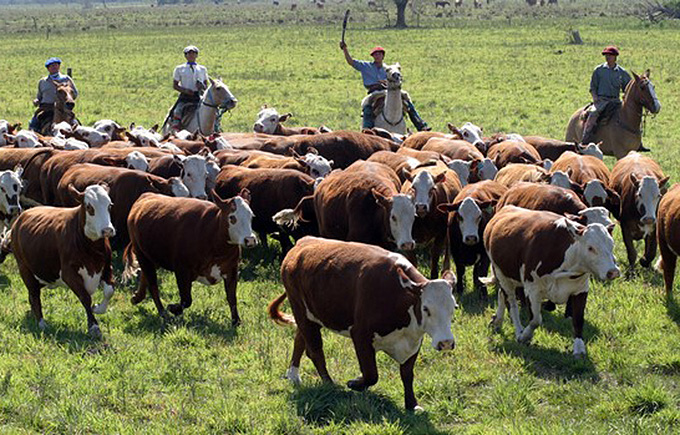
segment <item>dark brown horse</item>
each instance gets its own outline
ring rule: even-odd
[[[52,136],[52,125],[62,122],[67,122],[71,125],[76,125],[78,122],[75,117],[73,110],[75,106],[75,95],[74,90],[69,82],[61,83],[52,80],[52,83],[56,89],[56,99],[53,106],[47,105],[41,105],[37,114],[39,121],[39,134]]]

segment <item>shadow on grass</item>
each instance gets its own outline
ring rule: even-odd
[[[238,328],[231,326],[231,320],[226,317],[224,323],[213,320],[208,312],[190,312],[191,308],[181,316],[175,316],[169,313],[164,317],[159,316],[154,305],[146,306],[141,303],[133,313],[130,318],[126,319],[124,329],[125,332],[136,336],[145,335],[150,333],[161,336],[171,330],[173,326],[181,326],[196,332],[201,335],[217,337],[227,342],[232,342],[238,334]]]
[[[417,429],[419,433],[436,434],[445,434],[433,426],[426,412],[413,412],[407,411],[402,407],[395,405],[392,400],[382,395],[370,391],[358,392],[352,391],[338,385],[318,384],[313,386],[305,386],[297,388],[291,393],[290,400],[295,404],[297,415],[303,418],[307,422],[322,426],[333,423],[344,424],[355,422],[363,422],[375,424],[381,424],[386,421],[398,424],[402,427],[407,428],[406,433],[410,432],[410,428]]]
[[[666,307],[667,309],[667,313],[671,320],[680,326],[680,306],[677,301],[673,294],[669,294],[671,295],[666,295],[665,300]]]
[[[61,345],[70,353],[76,353],[86,351],[91,353],[98,348],[106,347],[105,339],[93,339],[87,332],[87,322],[85,316],[82,317],[82,327],[75,330],[56,323],[52,323],[48,322],[46,330],[41,330],[38,325],[32,312],[27,312],[24,316],[21,322],[20,330],[24,333],[33,335],[37,340],[46,339],[51,340]]]

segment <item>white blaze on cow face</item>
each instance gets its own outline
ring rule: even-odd
[[[31,148],[40,147],[41,145],[36,134],[34,132],[26,130],[20,130],[15,136],[15,143],[18,148]]]
[[[182,180],[190,192],[192,197],[202,199],[207,199],[206,190],[206,186],[207,170],[205,157],[198,155],[193,155],[188,157],[183,161]]]
[[[435,191],[435,179],[432,174],[426,171],[420,171],[412,181],[412,191],[414,196],[415,212],[418,217],[423,217],[428,213],[429,213],[432,201]]]
[[[604,185],[602,181],[598,180],[590,180],[586,185],[584,191],[584,198],[587,205],[591,206],[602,205],[607,201],[608,195]]]
[[[143,171],[145,172],[148,171],[149,163],[148,159],[145,155],[138,151],[131,151],[125,158],[127,168],[132,169]]]
[[[246,201],[239,196],[233,198],[234,209],[229,215],[229,235],[231,243],[242,245],[248,247],[256,246],[257,240],[252,229],[252,219],[254,214]]]
[[[9,134],[9,125],[8,121],[4,120],[0,120],[0,146],[4,146],[7,145],[7,142],[4,135]]]
[[[590,273],[600,280],[610,280],[619,276],[620,272],[613,254],[614,242],[612,237],[604,225],[596,223],[583,226],[566,218],[557,221],[556,226],[561,227],[566,227],[574,238],[574,243],[565,251],[564,269]]]
[[[65,150],[85,150],[90,148],[88,144],[73,137],[66,139],[63,144],[64,151]]]
[[[215,136],[214,141],[216,150],[231,149],[233,149],[233,147],[229,141],[223,137],[219,136]]]
[[[63,136],[67,134],[69,134],[73,132],[71,124],[65,121],[52,125],[52,130],[51,132],[53,136]]]
[[[569,176],[565,172],[561,171],[556,171],[551,174],[550,184],[567,189],[571,189],[571,182]]]
[[[215,188],[216,184],[216,178],[220,171],[220,167],[218,163],[212,160],[206,162],[207,177],[206,180],[206,186],[207,192],[211,191]]]
[[[108,194],[107,189],[100,185],[91,185],[86,188],[83,196],[82,205],[85,209],[85,218],[84,233],[89,239],[94,241],[106,237],[115,237],[115,230],[111,221],[110,211],[112,206],[112,202]]]
[[[107,133],[111,138],[114,132],[121,129],[121,126],[116,122],[112,120],[104,119],[105,120],[100,120],[96,122],[93,126],[94,129],[102,133]]]
[[[600,144],[590,143],[586,145],[579,145],[579,152],[583,155],[587,155],[595,157],[599,159],[599,160],[603,160],[603,152],[601,151]]]
[[[155,133],[140,126],[133,128],[133,130],[129,133],[133,136],[138,140],[141,146],[146,147],[160,147],[160,137]]]
[[[184,140],[193,140],[194,138],[194,134],[189,131],[185,129],[181,130],[181,131],[174,133],[174,135],[177,139]]]
[[[170,184],[173,197],[190,197],[190,194],[189,190],[179,177],[172,177],[167,180]]]
[[[410,250],[415,248],[415,242],[412,236],[412,229],[416,214],[413,201],[410,196],[402,194],[396,194],[391,199],[390,219],[389,220],[391,233],[396,243],[398,249]]]
[[[495,164],[492,160],[488,158],[484,158],[479,164],[478,174],[480,180],[493,180],[498,172],[498,169]]]
[[[609,219],[609,212],[606,208],[597,206],[599,207],[590,207],[580,211],[578,214],[580,216],[585,216],[587,224],[598,223],[608,227],[615,224]]]
[[[653,176],[644,176],[639,182],[638,188],[635,195],[635,201],[637,209],[641,216],[640,222],[644,225],[647,226],[653,225],[656,221],[656,212],[661,195],[658,182]]]
[[[8,170],[0,172],[0,210],[5,214],[13,216],[17,215],[21,212],[21,208],[19,200],[22,187],[23,184],[21,178],[20,178],[23,172],[22,166],[18,166],[13,170]]]
[[[482,139],[482,132],[481,128],[467,121],[459,130],[462,135],[463,139],[472,144],[478,146],[484,147],[484,143]]]
[[[462,201],[456,213],[456,215],[461,233],[463,242],[467,245],[475,245],[480,241],[479,234],[479,229],[482,216],[482,211],[478,205],[473,199],[468,197]]]
[[[93,128],[89,127],[78,126],[74,133],[84,141],[88,143],[92,147],[100,147],[107,143],[111,140],[109,134],[100,132]]]
[[[455,159],[446,164],[447,166],[457,174],[460,182],[463,187],[467,185],[469,179],[472,162],[459,159]]]
[[[448,350],[453,349],[455,342],[453,334],[451,330],[451,321],[453,316],[456,303],[452,293],[452,283],[444,279],[430,280],[423,288],[421,295],[422,326],[424,330],[432,339],[432,347],[437,350]]]
[[[304,157],[305,164],[308,166],[310,176],[316,179],[319,178],[324,178],[332,171],[333,160],[328,160],[322,156],[312,153],[307,153]]]
[[[255,122],[253,126],[253,131],[256,133],[273,134],[276,130],[280,122],[280,117],[278,111],[274,108],[263,108],[258,114]]]

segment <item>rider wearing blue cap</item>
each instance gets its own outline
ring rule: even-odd
[[[54,109],[54,104],[57,96],[55,82],[60,83],[69,83],[73,89],[73,95],[75,99],[78,95],[78,91],[73,81],[69,76],[65,75],[60,72],[61,63],[61,59],[55,57],[51,57],[44,63],[48,71],[48,75],[40,80],[38,84],[38,90],[36,98],[33,102],[34,106],[38,107],[34,115],[29,124],[30,129],[36,131],[40,130],[40,124],[39,117],[51,116]]]

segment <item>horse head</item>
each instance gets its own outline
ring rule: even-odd
[[[206,90],[203,98],[207,99],[211,94],[214,105],[215,105],[222,109],[229,110],[233,109],[236,105],[238,101],[235,96],[231,93],[229,89],[219,78],[217,79],[209,78],[210,84]]]
[[[627,89],[635,93],[637,102],[652,113],[655,114],[659,112],[661,108],[661,105],[656,94],[654,86],[649,77],[650,75],[650,70],[648,69],[643,75],[639,76],[633,72],[634,80],[633,79],[634,84],[630,85],[633,88]]]
[[[399,62],[393,65],[389,65],[385,67],[388,85],[388,89],[397,89],[401,88],[402,82],[402,76]]]
[[[75,100],[74,91],[69,82],[63,83],[52,81],[56,88],[56,98],[55,105],[62,108],[67,112],[72,112],[75,106]]]

